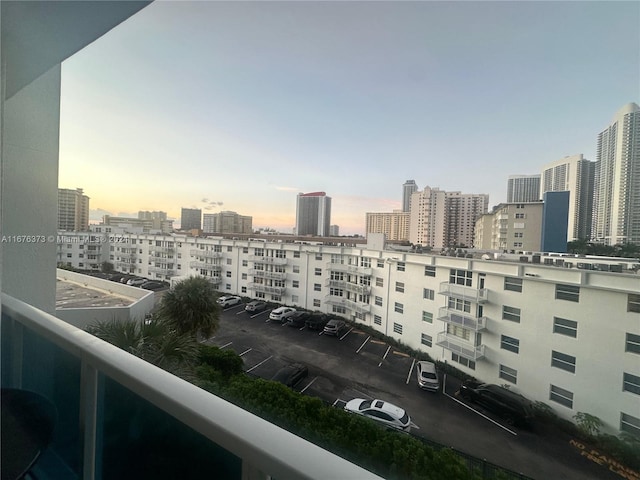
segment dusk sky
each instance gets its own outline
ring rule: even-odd
[[[401,209],[402,183],[413,178],[421,189],[426,185],[449,191],[490,194],[490,206],[506,201],[507,177],[514,174],[539,174],[544,164],[580,153],[595,161],[597,136],[625,103],[640,101],[640,2],[174,2],[156,1],[63,63],[62,82],[59,187],[85,189],[95,220],[105,213],[136,215],[138,210],[162,210],[179,220],[180,207],[197,207],[208,213],[230,210],[253,217],[253,225],[291,232],[294,226],[296,194],[324,190],[332,199],[332,224],[340,225],[340,234],[364,234],[365,213]]]

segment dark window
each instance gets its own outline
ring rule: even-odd
[[[552,357],[551,366],[562,369],[570,372],[575,373],[576,362],[576,358],[572,356],[556,351],[552,351]]]
[[[504,289],[509,291],[522,292],[522,279],[520,278],[509,277],[505,277],[504,282]]]
[[[572,320],[554,317],[554,321],[553,332],[575,338],[577,337],[577,322]]]
[[[555,298],[557,299],[570,301],[575,302],[579,302],[580,287],[578,286],[562,284],[557,284],[556,289]]]

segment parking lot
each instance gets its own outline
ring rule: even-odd
[[[347,328],[337,337],[302,328],[293,328],[268,319],[270,309],[257,313],[244,312],[244,305],[236,305],[223,311],[219,331],[205,343],[234,351],[244,359],[245,372],[268,380],[283,366],[293,363],[302,363],[308,367],[309,375],[294,387],[297,391],[320,398],[330,405],[339,405],[354,398],[380,398],[404,408],[410,415],[415,426],[412,433],[535,478],[598,479],[619,477],[590,462],[569,446],[569,439],[559,434],[549,434],[536,429],[532,432],[507,425],[502,419],[456,397],[457,384],[454,378],[446,381],[446,393],[434,393],[422,391],[417,384],[414,359],[402,352],[356,328]]]

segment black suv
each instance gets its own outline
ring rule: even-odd
[[[306,312],[297,311],[289,315],[286,319],[285,325],[292,327],[296,327],[300,328],[305,326],[305,323],[310,314]]]
[[[330,315],[319,313],[314,313],[307,319],[305,324],[308,330],[317,330],[322,331],[326,325],[332,317]]]
[[[469,381],[465,381],[460,388],[459,393],[462,398],[469,400],[480,405],[504,418],[507,423],[528,427],[532,426],[534,411],[532,402],[527,399],[523,396],[498,385],[490,384],[481,384],[477,382]]]

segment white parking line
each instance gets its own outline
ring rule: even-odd
[[[324,334],[324,331],[320,331],[318,334],[319,336]]]
[[[339,340],[343,340],[353,329],[353,327],[351,328],[341,337],[340,338]]]
[[[234,343],[232,342],[230,342],[226,344],[218,348],[222,349]]]
[[[241,356],[245,355],[245,354],[250,352],[252,349],[253,348],[249,348],[249,349],[239,354],[239,356]]]
[[[357,355],[358,354],[369,340],[370,340],[371,336],[368,336],[366,340],[363,343],[356,351]]]
[[[246,373],[248,373],[255,369],[256,368],[263,364],[267,361],[273,357],[271,356],[269,356],[269,357],[257,364],[250,368],[251,369],[246,370]]]
[[[416,360],[414,359],[413,359],[411,367],[410,367],[406,382],[406,384],[408,384],[410,380],[414,365],[415,365]]]
[[[444,395],[445,395],[458,403],[463,406],[479,415],[494,424],[508,432],[516,436],[519,434],[511,430],[497,422],[485,415],[471,407],[454,397],[446,393],[446,391],[443,391]]]
[[[382,356],[382,360],[379,364],[378,367],[380,367],[381,366],[383,362],[386,358],[391,348],[391,346],[388,346],[388,347],[383,357]]]
[[[244,309],[242,310],[241,310],[238,312],[236,312],[236,315],[239,315],[246,312],[245,311]]]
[[[305,330],[306,326],[306,325],[302,327],[298,330],[301,331]]]
[[[250,316],[252,317],[249,318],[255,318],[255,317],[263,314],[267,312],[265,311],[263,311],[256,314]]]
[[[303,393],[316,381],[318,377],[315,377],[311,382],[300,391],[300,393]]]

